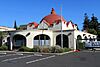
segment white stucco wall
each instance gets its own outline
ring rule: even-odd
[[[55,22],[52,27],[49,27],[49,30],[61,30],[61,23],[56,24]]]
[[[3,26],[0,26],[0,31],[15,31],[16,29]]]
[[[69,48],[75,49],[74,48],[74,38],[73,40],[74,36],[73,37],[74,33],[73,31],[64,31],[63,33],[59,32],[55,32],[53,33],[54,37],[54,42],[53,42],[55,46],[56,44],[56,38],[59,34],[63,34],[69,37],[68,38],[69,43],[68,44]],[[71,34],[70,35],[70,33],[71,33]]]
[[[38,29],[48,29],[48,25],[44,22],[43,21],[38,25]]]
[[[92,38],[94,38],[92,37],[97,38],[97,35],[95,35],[88,33],[76,30],[74,30],[74,49],[76,49],[76,43],[77,37],[79,34],[82,38],[83,39],[85,38],[85,35],[89,40],[90,36]],[[82,42],[86,41],[86,40],[82,40]],[[88,39],[87,41],[89,41]],[[96,41],[96,40],[95,39],[95,41]]]
[[[69,29],[73,29],[73,27],[71,23],[72,22],[70,22],[67,27],[68,31]]]
[[[68,22],[62,22],[62,30],[67,30],[67,26],[66,23]]]
[[[26,46],[30,48],[33,48],[34,46],[34,37],[38,35],[43,34],[48,35],[50,38],[50,46],[53,46],[53,35],[52,31],[46,30],[33,30],[35,31],[31,30],[23,30],[25,31],[13,32],[11,37],[13,38],[14,36],[20,34],[18,35],[23,35],[26,39]],[[25,36],[29,33],[31,34],[29,36]]]
[[[11,38],[12,36],[12,40],[14,36],[17,35],[23,35],[26,39],[26,46],[30,48],[33,48],[33,42],[32,44],[33,40],[32,42],[33,38],[32,40],[33,37],[29,35],[29,36],[26,37],[27,34],[33,32],[28,30],[22,30],[24,31],[13,32]]]
[[[89,40],[90,36],[92,38],[94,38],[92,37],[97,38],[97,35],[95,35],[88,33],[76,30],[75,31],[75,37],[77,40],[77,36],[80,35],[81,35],[82,39],[84,39],[85,35]]]
[[[34,46],[34,37],[38,35],[44,34],[50,37],[50,46],[55,46],[56,44],[56,39],[57,35],[61,34],[61,32],[62,31],[58,31],[46,30],[24,30],[22,31],[12,32],[11,37],[12,40],[13,36],[19,34],[24,36],[25,37],[26,37],[26,46],[30,48],[33,48]],[[91,37],[91,38],[95,37],[94,38],[98,37],[95,35],[83,32],[76,30],[66,30],[64,31],[63,31],[62,35],[63,34],[67,36],[68,36],[69,46],[69,48],[76,49],[76,44],[77,36],[80,35],[81,35],[82,39],[84,39],[84,35],[83,37],[84,33],[86,37],[87,35],[87,38]],[[29,32],[31,34],[28,36],[26,36]],[[70,35],[70,33],[71,33],[71,34]]]

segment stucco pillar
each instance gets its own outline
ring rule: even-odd
[[[52,34],[51,34],[50,38],[51,38],[50,42],[50,46],[54,46],[53,39],[54,41],[54,38]]]
[[[12,39],[10,36],[10,50],[13,50],[13,46]]]
[[[58,45],[56,43],[56,35],[53,35],[53,46],[54,46]]]
[[[76,40],[78,39],[74,38],[74,50],[76,50],[76,46],[77,42]]]
[[[32,36],[28,37],[26,39],[26,47],[33,48],[33,40]]]

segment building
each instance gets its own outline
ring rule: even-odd
[[[16,29],[4,26],[0,26],[0,46],[6,43],[7,42],[7,38],[9,37],[8,33],[9,34],[8,32],[15,31]]]
[[[17,29],[7,27],[5,26],[0,26],[0,31],[15,31]]]
[[[19,31],[10,32],[10,37],[8,41],[11,41],[9,42],[10,46],[10,49],[13,50],[13,48],[19,47],[23,45],[29,47],[29,48],[33,48],[35,45],[44,46],[54,46],[58,45],[62,47],[65,47],[75,49],[77,48],[76,41],[78,38],[85,39],[95,38],[98,36],[88,33],[77,30],[77,26],[76,25],[71,22],[73,21],[67,21],[61,16],[56,14],[55,10],[52,7],[51,13],[43,18],[40,22],[39,24],[35,22],[30,22],[32,23],[27,24],[27,30],[23,30]]]
[[[19,30],[27,30],[27,25],[20,25],[19,28]]]

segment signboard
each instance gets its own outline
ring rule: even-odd
[[[95,48],[99,47],[100,49],[100,41],[94,42],[95,41],[91,41],[89,42],[85,42],[85,47],[91,47],[89,48],[93,47],[97,47]]]

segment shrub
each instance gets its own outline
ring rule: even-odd
[[[56,49],[55,52],[56,53],[62,53],[63,52],[63,48],[58,48],[60,49]]]
[[[23,46],[20,48],[19,47],[19,51],[24,51],[22,52],[26,51],[30,51],[31,49],[27,47]]]
[[[78,42],[78,43],[77,49],[81,50],[79,49],[84,49],[85,47],[84,48],[84,43],[80,42]]]
[[[50,49],[46,47],[42,47],[44,48],[41,48],[41,52],[46,53],[50,53]]]
[[[63,51],[63,49],[62,48],[58,46],[55,46],[50,48],[51,53],[62,53]]]
[[[3,44],[0,48],[0,50],[8,50],[8,46],[4,45]]]
[[[56,47],[50,47],[50,51],[51,53],[55,53],[56,49]]]
[[[34,49],[32,48],[28,51],[30,52],[34,52]]]
[[[19,47],[19,51],[24,51],[33,52],[37,52],[50,53],[59,53],[66,52],[72,50],[69,48],[62,48],[59,46],[55,46],[51,47],[43,46],[42,47],[38,46],[34,46],[34,48],[31,48],[33,49],[23,46],[20,48]]]
[[[38,46],[34,46],[33,50],[32,48],[33,52],[40,52],[41,48]]]
[[[63,52],[67,52],[72,50],[69,48],[63,48]]]

